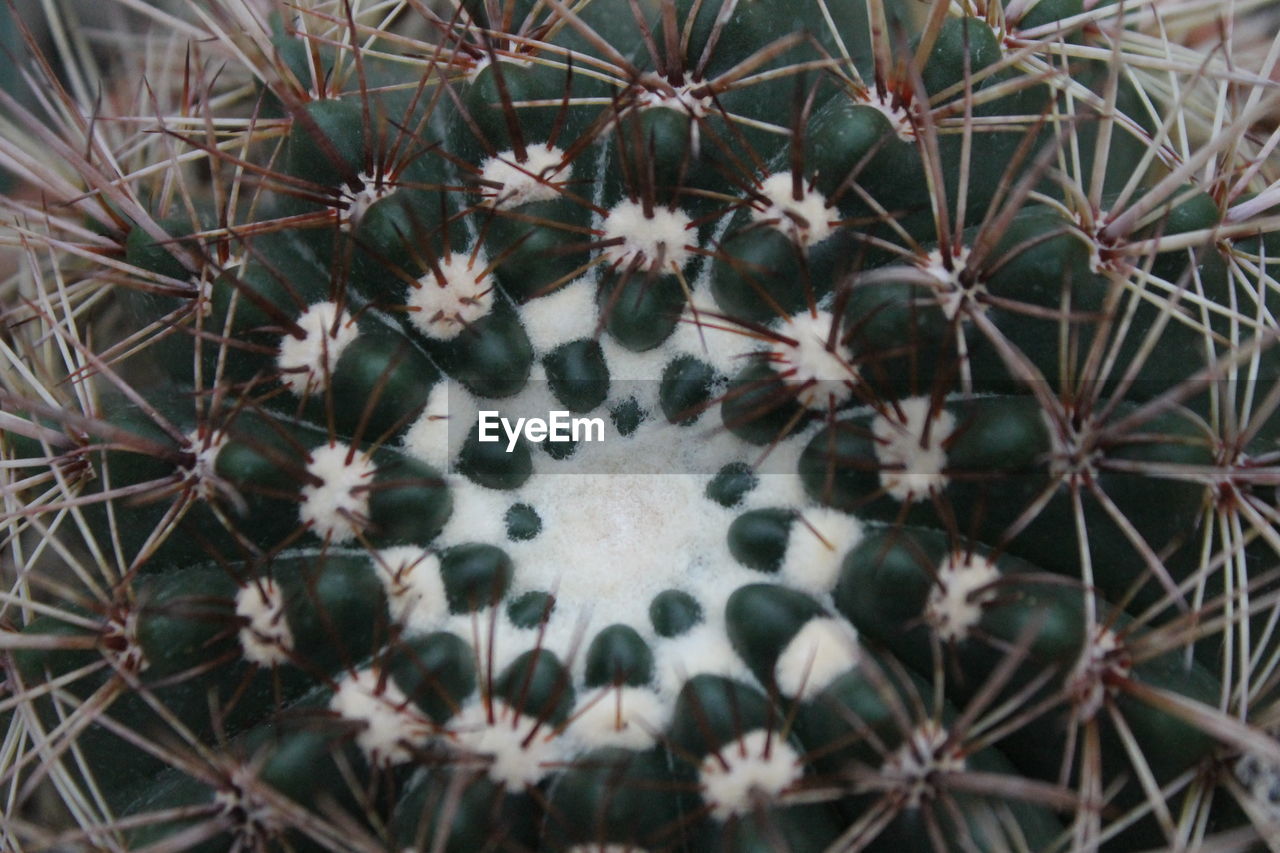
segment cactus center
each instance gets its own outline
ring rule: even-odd
[[[723,432],[711,437],[648,420],[627,436],[607,431],[603,442],[580,442],[573,454],[561,461],[537,452],[535,473],[519,487],[501,492],[459,479],[453,486],[454,512],[438,539],[441,548],[477,541],[501,541],[515,568],[506,600],[530,593],[551,593],[557,603],[546,622],[531,630],[499,617],[493,648],[498,667],[526,647],[535,631],[544,649],[571,657],[582,632],[624,623],[645,635],[650,634],[649,604],[661,592],[676,588],[696,600],[705,614],[719,614],[728,595],[755,573],[737,563],[729,549],[726,536],[735,513],[706,496],[710,473],[741,456],[741,443]],[[673,663],[686,676],[736,659],[723,643],[695,643]],[[529,506],[541,520],[537,532],[529,538],[509,538],[506,519],[512,505]],[[488,615],[463,614],[447,617],[445,625],[486,642]],[[771,501],[772,490],[797,487],[792,476],[769,477],[753,491],[751,501]],[[414,623],[424,630],[439,627],[426,619]],[[667,681],[659,681],[676,690],[684,677]],[[839,531],[826,531],[832,541],[844,541]]]
[[[557,588],[559,600],[589,602],[605,618],[625,615],[609,611],[636,603],[638,617],[650,598],[663,589],[678,584],[700,563],[725,534],[703,518],[705,478],[688,474],[655,475],[595,474],[546,474],[533,479],[520,496],[536,508],[544,528],[534,539],[511,550],[518,560],[518,573],[539,589]]]

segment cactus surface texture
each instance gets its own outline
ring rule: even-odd
[[[15,17],[15,82],[0,91],[0,248],[0,484],[0,849],[16,851],[981,851],[1280,850],[1280,153],[1280,48],[1271,1],[1140,0],[118,0],[85,26],[68,3]]]

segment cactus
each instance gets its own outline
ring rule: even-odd
[[[15,180],[0,233],[20,264],[2,290],[0,477],[4,477],[0,847],[16,850],[1008,850],[1274,849],[1279,817],[1277,495],[1280,174],[1273,55],[1239,3],[1222,50],[1192,49],[1212,9],[1190,2],[807,0],[466,0],[400,3],[215,1],[180,8],[121,3],[139,20],[111,35],[133,77],[103,75],[88,52],[28,66],[34,102],[0,92],[0,164]]]

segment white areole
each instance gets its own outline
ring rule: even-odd
[[[296,320],[296,324],[305,334],[301,339],[287,334],[281,339],[276,360],[281,382],[294,394],[304,396],[319,391],[332,373],[343,352],[359,335],[359,329],[348,312],[339,309],[337,303],[325,301],[313,304]]]
[[[474,256],[470,253],[456,253],[437,261],[438,277],[434,271],[430,271],[418,280],[417,286],[410,288],[407,301],[413,324],[428,337],[438,340],[452,340],[471,324],[489,314],[493,306],[493,283],[486,271],[488,262],[482,252],[476,252]]]
[[[363,451],[353,450],[341,441],[310,450],[311,461],[307,464],[307,473],[323,481],[320,485],[309,483],[300,490],[302,501],[299,508],[299,521],[310,527],[316,535],[335,544],[339,544],[354,540],[368,516],[369,498],[368,489],[376,469],[372,461]]]
[[[690,256],[686,243],[686,234],[692,223],[690,217],[682,211],[656,205],[647,217],[640,202],[622,201],[610,211],[603,222],[603,241],[621,241],[603,248],[603,255],[608,262],[622,270],[637,264],[638,269],[652,271],[670,271],[682,268]]]
[[[560,188],[572,175],[572,164],[564,161],[564,152],[559,148],[542,142],[525,147],[526,158],[522,163],[511,149],[482,161],[479,175],[484,203],[499,208],[514,208],[528,203],[552,200],[560,196]]]

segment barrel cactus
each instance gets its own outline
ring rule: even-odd
[[[55,58],[22,65],[34,98],[1,93],[0,165],[14,177],[1,232],[15,262],[2,291],[0,474],[3,480],[0,848],[16,850],[1009,850],[1274,849],[1280,833],[1278,385],[1280,141],[1264,2],[1235,4],[1216,29],[1207,3],[1091,0],[458,0],[120,3],[121,26],[88,32],[54,20]]]

